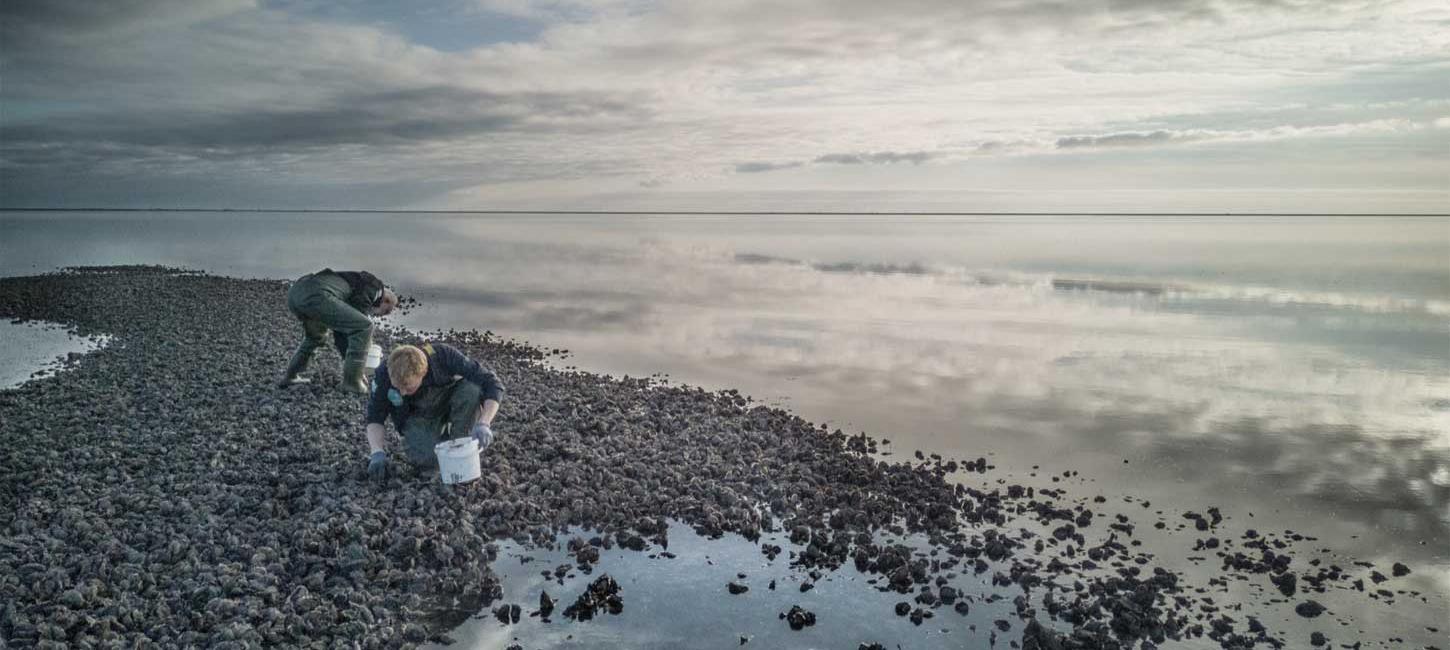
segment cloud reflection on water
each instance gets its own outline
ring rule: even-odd
[[[1196,312],[1155,292],[1063,290],[1045,282],[965,283],[946,279],[923,266],[849,261],[810,263],[781,256],[655,245],[638,255],[578,265],[566,256],[549,259],[551,278],[569,277],[569,292],[524,290],[477,305],[461,294],[440,295],[417,320],[477,323],[574,350],[581,362],[624,363],[629,371],[665,371],[694,384],[733,385],[757,394],[825,395],[826,417],[833,417],[832,398],[846,414],[868,400],[885,414],[862,423],[877,434],[940,449],[943,434],[951,451],[1012,450],[1017,456],[1133,453],[1158,480],[1188,482],[1206,494],[1251,492],[1259,504],[1318,502],[1324,515],[1350,519],[1406,540],[1445,540],[1450,527],[1450,414],[1431,405],[1450,388],[1446,375],[1373,363],[1329,338],[1295,342],[1292,331],[1269,337],[1255,323],[1297,306],[1267,303]]]
[[[249,277],[293,278],[322,267],[367,268],[426,304],[401,322],[425,328],[478,328],[576,352],[570,363],[614,374],[668,372],[679,380],[783,399],[805,416],[866,429],[902,443],[1028,465],[1067,459],[1108,486],[1239,499],[1254,508],[1291,502],[1367,528],[1363,543],[1401,549],[1424,537],[1432,545],[1411,549],[1447,563],[1447,485],[1450,467],[1450,366],[1450,245],[1444,220],[1321,219],[1191,220],[724,218],[679,219],[573,216],[490,217],[397,215],[22,215],[5,214],[0,269],[13,275],[72,264],[162,263]],[[1176,288],[1157,292],[1099,289],[1140,282]],[[1061,277],[1098,283],[1063,290],[1052,283]],[[1134,457],[1131,473],[1110,464]]]

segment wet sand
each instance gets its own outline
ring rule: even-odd
[[[471,615],[509,605],[547,619],[547,609],[505,591],[493,568],[499,539],[569,555],[563,575],[592,572],[602,550],[666,553],[671,522],[682,521],[704,537],[738,536],[813,582],[855,571],[896,602],[852,616],[918,622],[969,614],[981,602],[1011,602],[1010,617],[993,621],[992,639],[1028,647],[1101,648],[1211,641],[1225,647],[1300,646],[1318,639],[1287,638],[1252,610],[1205,597],[1230,579],[1261,583],[1304,619],[1336,616],[1320,604],[1326,592],[1442,611],[1446,603],[1404,588],[1414,569],[1297,559],[1324,542],[1277,530],[1219,532],[1226,513],[1204,512],[1107,516],[1102,498],[1003,482],[971,488],[960,477],[989,475],[987,459],[881,456],[879,440],[832,431],[729,391],[710,392],[651,379],[606,377],[561,367],[564,354],[477,332],[381,332],[383,346],[427,338],[455,345],[495,369],[509,389],[480,481],[454,489],[432,475],[404,470],[380,487],[365,481],[360,398],[335,393],[336,354],[320,353],[311,385],[279,392],[271,386],[300,332],[284,308],[284,282],[224,278],[155,267],[112,267],[0,280],[0,316],[58,322],[84,335],[109,334],[113,344],[77,360],[63,376],[44,378],[0,394],[0,416],[10,429],[1,482],[0,631],[12,646],[150,641],[161,647],[195,645],[239,647],[343,642],[368,647],[397,647],[437,640]],[[1196,531],[1194,552],[1221,564],[1217,577],[1198,585],[1138,546],[1136,529],[1160,526]],[[798,612],[782,611],[772,624],[786,630],[829,624],[832,612],[814,611],[806,588]],[[558,622],[584,592],[576,585],[555,595]],[[629,618],[631,595],[624,588],[620,615]],[[1335,644],[1355,643],[1336,629]]]

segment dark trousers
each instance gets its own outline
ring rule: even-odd
[[[445,440],[470,436],[480,410],[481,388],[476,384],[459,378],[447,385],[422,387],[411,398],[413,408],[400,433],[403,439],[403,446],[409,461],[415,465],[426,467],[437,467],[437,461],[434,446]]]
[[[309,360],[316,349],[326,345],[328,330],[332,331],[340,355],[345,359],[351,357],[360,360],[365,358],[371,339],[372,324],[368,317],[345,301],[351,290],[345,279],[332,273],[305,276],[292,285],[288,293],[288,307],[290,312],[300,320],[305,336],[297,351]]]

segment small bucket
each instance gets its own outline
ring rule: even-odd
[[[380,365],[382,356],[382,348],[377,344],[371,344],[368,350],[365,363],[366,368],[370,370],[374,370]]]
[[[481,472],[480,451],[476,440],[470,437],[465,437],[442,442],[434,446],[443,484],[465,483],[480,478]]]

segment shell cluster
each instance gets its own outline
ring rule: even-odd
[[[567,543],[576,563],[587,572],[604,548],[644,549],[665,544],[669,520],[684,521],[705,536],[788,532],[793,548],[761,544],[769,559],[783,552],[814,580],[847,564],[872,576],[873,585],[911,597],[894,610],[918,623],[943,607],[965,615],[975,596],[950,583],[961,574],[1047,594],[1040,602],[1017,597],[1024,647],[1120,647],[1204,635],[1235,648],[1276,641],[1270,632],[1187,597],[1179,576],[1125,543],[1134,530],[1125,517],[1105,532],[1088,504],[1062,491],[1006,486],[986,492],[950,480],[955,473],[989,471],[985,458],[960,463],[934,456],[894,464],[874,455],[878,441],[815,425],[780,409],[758,406],[734,390],[715,392],[643,378],[602,376],[555,365],[564,354],[474,331],[415,332],[381,327],[375,336],[384,347],[427,339],[450,343],[494,369],[509,388],[478,482],[451,487],[404,464],[381,486],[366,480],[361,398],[332,391],[340,368],[335,354],[319,353],[309,384],[280,390],[273,385],[301,332],[285,307],[286,284],[154,267],[104,267],[0,280],[0,317],[61,322],[79,334],[114,337],[104,349],[68,361],[68,371],[0,393],[0,467],[0,635],[11,647],[248,647],[294,646],[394,648],[441,640],[443,632],[480,610],[516,624],[522,608],[506,603],[491,568],[498,538],[553,548],[566,528],[584,527],[598,536]],[[1212,539],[1225,567],[1291,595],[1357,580],[1353,570],[1294,567],[1287,558],[1293,535],[1255,535],[1240,541]],[[624,610],[618,582],[603,574],[562,613],[575,621]],[[815,614],[796,607],[780,616],[797,629],[817,623]],[[1188,519],[1207,535],[1218,531],[1217,512]],[[931,554],[893,540],[910,533],[928,540]],[[1026,522],[1058,527],[1049,537],[1030,533]]]

